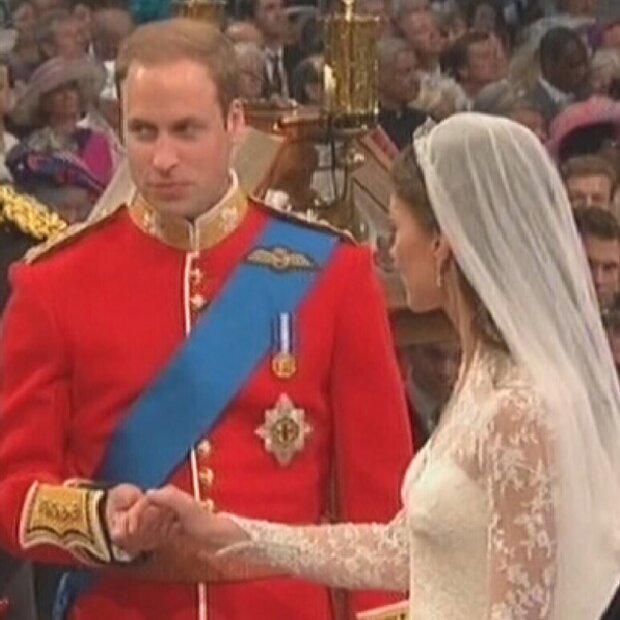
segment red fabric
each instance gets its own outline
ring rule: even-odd
[[[151,383],[184,340],[184,253],[151,238],[134,226],[124,208],[91,233],[31,265],[18,265],[12,272],[14,294],[6,310],[0,345],[0,543],[19,553],[18,526],[26,492],[34,480],[60,482],[71,477],[93,478],[114,429],[141,392]],[[247,516],[294,523],[322,521],[327,511],[330,468],[334,464],[343,519],[359,521],[390,519],[398,509],[400,482],[411,453],[407,414],[379,287],[373,275],[370,252],[341,242],[326,269],[298,312],[296,337],[299,372],[289,382],[276,379],[267,359],[238,395],[209,437],[213,449],[208,461],[216,476],[211,495],[217,508]],[[270,620],[316,620],[330,617],[329,593],[321,587],[290,580],[209,586],[209,620],[261,619]],[[196,618],[197,587],[104,580],[80,600],[71,617],[75,620],[185,620]],[[303,452],[287,467],[279,466],[254,432],[283,391],[305,412],[314,429]],[[206,276],[200,292],[210,299],[216,295],[271,215],[254,205],[238,230],[217,246],[201,253],[197,261]],[[26,554],[37,560],[73,562],[62,550],[41,547]],[[391,599],[384,595],[357,595],[356,608],[384,604]],[[173,474],[175,484],[190,490],[189,464]]]

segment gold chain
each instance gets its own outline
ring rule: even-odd
[[[54,212],[31,196],[18,193],[10,185],[0,185],[0,223],[9,222],[13,224],[21,231],[40,241],[46,240],[65,230],[69,225]]]

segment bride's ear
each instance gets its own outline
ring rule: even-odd
[[[443,234],[439,232],[433,241],[433,250],[437,267],[439,273],[444,274],[446,273],[452,261],[453,257],[452,251],[449,243],[447,239]]]

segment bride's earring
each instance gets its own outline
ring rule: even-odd
[[[437,288],[441,289],[443,286],[443,274],[440,267],[438,265],[436,272],[436,284]]]

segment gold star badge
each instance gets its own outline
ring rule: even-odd
[[[312,427],[305,419],[305,411],[295,406],[287,394],[281,394],[274,408],[266,410],[264,423],[254,432],[263,440],[265,450],[273,455],[281,466],[289,465],[295,455],[304,449],[307,437],[312,431]]]

